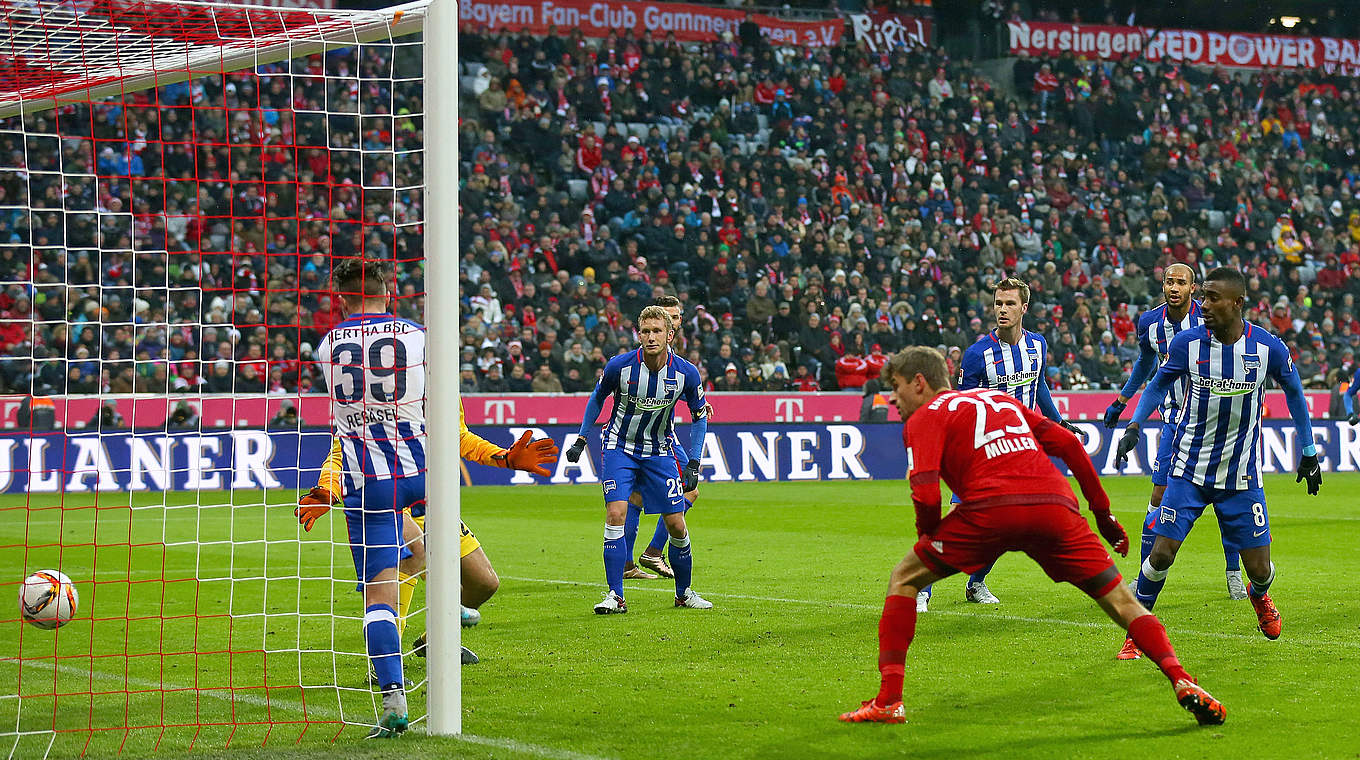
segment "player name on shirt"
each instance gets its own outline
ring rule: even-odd
[[[1000,455],[1024,451],[1037,451],[1038,447],[1034,439],[1027,436],[1026,437],[1004,438],[986,444],[983,449],[985,458],[989,460]]]

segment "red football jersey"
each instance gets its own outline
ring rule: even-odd
[[[1094,468],[1077,438],[1054,422],[1025,407],[1009,395],[991,388],[944,392],[910,416],[903,430],[913,500],[918,507],[940,505],[939,480],[943,480],[962,501],[956,508],[975,509],[1004,505],[1059,504],[1077,510],[1077,501],[1066,479],[1048,458],[1050,454],[1063,458],[1077,477],[1093,509],[1109,507]]]

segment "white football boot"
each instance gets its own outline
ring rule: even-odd
[[[969,582],[966,587],[965,598],[967,602],[982,604],[999,604],[1000,600],[990,591],[984,582],[979,582],[975,583]]]
[[[601,602],[596,604],[593,609],[596,615],[617,614],[622,614],[627,612],[627,606],[624,600],[611,590],[608,590]]]
[[[683,607],[695,609],[711,609],[714,605],[701,597],[690,588],[686,588],[684,594],[675,598],[674,607]]]
[[[1229,598],[1233,600],[1242,600],[1248,598],[1248,592],[1242,578],[1242,573],[1239,569],[1238,571],[1226,571],[1226,582]]]

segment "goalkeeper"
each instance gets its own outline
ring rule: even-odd
[[[464,459],[490,466],[521,470],[546,477],[551,474],[542,466],[556,460],[560,451],[550,439],[530,440],[532,434],[528,430],[508,449],[500,447],[471,432],[466,424],[462,405],[460,400],[460,454]],[[480,620],[479,607],[493,596],[499,586],[499,580],[477,537],[460,521],[461,622],[466,627],[476,625]],[[333,438],[330,453],[323,465],[317,485],[301,498],[296,513],[305,529],[310,531],[315,522],[343,498],[343,462],[339,438]],[[399,632],[404,632],[405,621],[419,576],[399,573],[400,589],[397,613]],[[408,543],[424,534],[425,504],[422,500],[411,507],[410,516],[420,533],[402,537]],[[463,664],[475,664],[479,658],[464,645],[461,654]],[[413,653],[425,657],[425,633],[414,642]]]

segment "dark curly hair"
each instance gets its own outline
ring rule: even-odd
[[[334,292],[348,303],[358,306],[364,297],[378,297],[386,294],[388,277],[384,267],[380,261],[355,257],[342,259],[332,270],[332,285]]]

